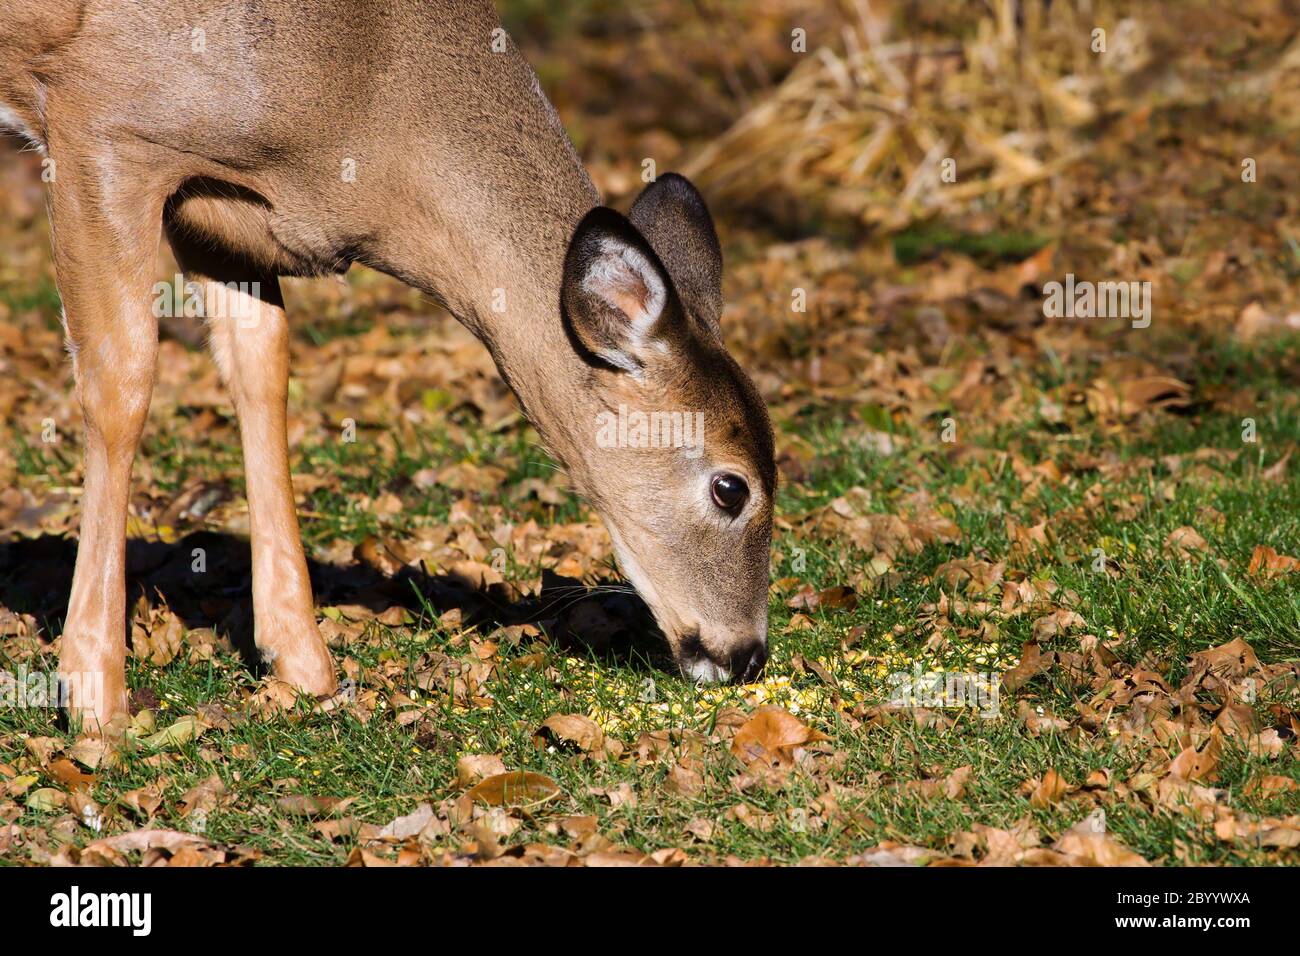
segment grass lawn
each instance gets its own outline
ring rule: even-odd
[[[145,823],[199,834],[233,858],[255,851],[263,863],[331,863],[394,852],[393,841],[366,843],[375,830],[430,803],[435,815],[407,841],[407,857],[474,860],[545,844],[576,854],[677,851],[698,862],[853,858],[879,847],[974,859],[1002,850],[983,828],[1040,835],[1045,846],[1100,808],[1108,835],[1152,863],[1273,863],[1279,847],[1216,837],[1215,819],[1283,816],[1294,810],[1297,770],[1288,705],[1295,668],[1233,669],[1188,685],[1204,716],[1169,709],[1169,695],[1187,681],[1197,653],[1243,639],[1267,666],[1299,656],[1300,577],[1247,572],[1256,545],[1285,550],[1296,538],[1296,478],[1269,468],[1300,433],[1293,401],[1257,418],[1257,443],[1243,443],[1237,414],[1142,412],[1119,436],[1103,434],[1077,402],[1054,424],[1037,415],[958,431],[958,443],[910,426],[856,440],[831,419],[788,424],[788,435],[810,454],[805,480],[783,487],[771,606],[772,658],[760,685],[701,689],[674,673],[662,649],[621,617],[630,601],[619,593],[547,591],[520,612],[544,624],[462,627],[461,610],[438,613],[431,577],[409,576],[410,595],[377,612],[342,598],[322,611],[357,694],[326,714],[275,693],[210,629],[191,633],[164,667],[152,662],[149,642],[128,666],[141,741],[192,714],[204,729],[194,740],[147,742],[94,775],[89,792],[106,834]],[[512,490],[548,472],[542,454],[516,431],[492,434],[479,427],[395,437],[389,461],[374,462],[374,440],[304,447],[298,472],[339,478],[306,496],[303,533],[313,543],[412,540],[426,527],[583,523],[587,513],[565,495],[554,505],[512,499]],[[0,711],[6,815],[25,835],[4,857],[42,860],[99,836],[67,814],[77,790],[62,752],[75,745],[50,709]],[[1016,665],[1025,645],[1068,657],[974,707],[891,708],[891,673],[1000,674]],[[544,774],[559,790],[525,812],[457,802],[482,770],[471,755],[497,755],[501,768]],[[175,489],[237,461],[237,447],[219,443],[187,450],[159,435],[144,450],[156,486]],[[777,706],[826,738],[772,749],[754,766],[732,753],[735,733],[758,705]],[[1285,391],[1283,352],[1211,353],[1198,368],[1198,388],[1212,388],[1228,363],[1251,363],[1262,391]],[[455,464],[503,468],[494,489],[462,495],[418,488],[417,476]],[[939,535],[876,533],[874,553],[854,545],[851,519],[835,532],[823,518],[900,514]],[[1188,747],[1213,754],[1211,768],[1186,780],[1191,794],[1168,790],[1170,762]],[[1253,732],[1210,719],[1254,677]],[[33,448],[23,459],[23,481],[61,483],[62,458]],[[155,530],[160,580],[190,553],[173,529]],[[12,638],[4,669],[54,667],[47,646],[26,658]],[[503,580],[526,587],[543,569],[511,552]],[[165,631],[167,612],[140,608],[136,636]],[[1084,378],[1069,364],[1047,388],[1062,397]],[[612,637],[596,648],[564,636],[585,626]],[[553,715],[578,715],[590,721],[548,730]],[[363,502],[393,496],[379,521]],[[1123,689],[1164,678],[1128,700]]]

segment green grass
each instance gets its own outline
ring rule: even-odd
[[[900,265],[906,267],[936,257],[946,251],[958,252],[967,255],[985,267],[1009,261],[1021,261],[1043,248],[1049,241],[1048,237],[1028,232],[996,232],[981,234],[956,231],[948,227],[931,223],[922,223],[901,231],[894,236],[892,241],[895,256]]]
[[[508,842],[568,842],[550,823],[566,815],[593,814],[610,840],[646,851],[682,845],[705,860],[734,857],[791,862],[813,855],[845,858],[887,839],[944,851],[951,836],[978,823],[1006,828],[1027,815],[1049,838],[1079,821],[1092,804],[1079,798],[1047,808],[1032,807],[1020,784],[1052,767],[1075,785],[1099,768],[1111,771],[1112,787],[1170,756],[1156,745],[1120,750],[1101,734],[1028,734],[1015,715],[1020,698],[1068,718],[1081,690],[1049,672],[1003,700],[996,719],[954,710],[952,726],[939,730],[901,721],[887,728],[856,729],[831,705],[800,714],[829,735],[842,761],[823,778],[794,776],[785,787],[737,792],[730,784],[739,768],[723,744],[707,745],[699,766],[705,788],[692,798],[673,794],[662,784],[670,762],[641,767],[632,759],[597,761],[536,743],[536,730],[553,713],[621,716],[615,735],[630,749],[642,731],[681,726],[709,734],[722,707],[744,704],[741,690],[704,693],[669,670],[662,654],[584,656],[544,647],[548,673],[510,666],[537,646],[501,651],[498,670],[486,687],[494,706],[468,709],[436,695],[425,718],[404,726],[382,708],[365,725],[346,713],[249,719],[160,757],[141,750],[98,778],[94,796],[106,810],[125,792],[161,780],[165,797],[157,824],[187,828],[174,814],[181,794],[215,772],[232,795],[205,823],[210,840],[259,848],[269,864],[341,863],[352,844],[324,840],[306,820],[279,809],[272,798],[291,793],[358,797],[347,814],[380,825],[428,800],[453,796],[456,759],[464,753],[499,753],[508,767],[547,773],[562,787],[562,798],[526,820]],[[1031,501],[1015,471],[984,454],[952,456],[935,431],[892,425],[902,449],[888,457],[864,450],[851,424],[805,423],[799,436],[817,452],[810,480],[783,488],[779,511],[790,517],[808,513],[856,486],[870,489],[876,510],[896,513],[905,497],[922,490],[961,527],[962,541],[899,557],[890,587],[864,594],[858,608],[813,613],[811,630],[786,630],[792,614],[778,595],[771,602],[772,674],[788,677],[791,694],[815,694],[821,684],[794,659],[836,661],[846,634],[862,627],[861,651],[929,660],[918,618],[944,594],[932,572],[944,561],[969,555],[1007,556],[1006,515],[1060,524],[1052,544],[1018,565],[1028,576],[1073,590],[1088,633],[1124,636],[1115,651],[1131,665],[1147,657],[1176,685],[1192,653],[1243,636],[1267,663],[1300,657],[1300,584],[1294,576],[1263,583],[1244,574],[1255,544],[1295,551],[1297,478],[1268,481],[1259,472],[1300,439],[1296,402],[1281,398],[1259,417],[1261,445],[1243,445],[1236,415],[1151,413],[1118,434],[1103,435],[1077,415],[1063,432],[1032,417],[963,430],[965,448],[1012,449],[1028,463],[1109,449],[1122,460],[1153,459],[1155,465],[1105,483],[1100,508],[1084,504],[1099,475],[1085,473],[1043,486]],[[525,477],[546,476],[550,467],[526,430],[494,434],[468,431],[463,445],[440,433],[423,434],[388,461],[367,454],[366,444],[327,443],[303,448],[298,471],[337,474],[338,487],[312,495],[306,540],[357,539],[380,530],[375,518],[354,506],[358,496],[395,491],[409,506],[384,534],[446,518],[451,496],[410,486],[413,473],[460,461],[510,463],[503,491]],[[1273,863],[1274,851],[1216,841],[1204,820],[1101,793],[1111,834],[1152,861]],[[129,686],[150,689],[160,697],[159,727],[216,699],[233,708],[256,681],[236,656],[222,652],[212,662],[158,667],[131,659]],[[414,627],[369,626],[368,639],[346,650],[363,672],[362,689],[410,690],[422,653],[465,654],[464,638],[426,613]],[[849,582],[868,560],[840,541],[795,533],[774,542],[774,578],[795,577],[819,589]],[[1242,788],[1262,772],[1300,777],[1291,746],[1278,761],[1226,749],[1215,785],[1226,790],[1227,806],[1262,814],[1288,812],[1288,797],[1247,796]],[[1280,387],[1289,360],[1286,350],[1206,354],[1202,382],[1249,364],[1262,388]],[[183,473],[231,465],[237,450],[221,448],[204,460],[156,438],[147,450],[159,481],[179,484]],[[0,760],[21,761],[23,734],[64,737],[46,710],[0,712]],[[1194,480],[1175,480],[1160,458],[1206,447],[1241,453]],[[1168,557],[1162,545],[1171,530],[1191,523],[1206,537],[1213,555],[1193,562]],[[974,770],[960,799],[918,793],[907,782],[943,776],[964,765]],[[882,681],[848,667],[838,669],[846,689],[868,704],[885,699]],[[820,826],[800,826],[801,812],[815,819],[828,777],[847,794],[836,818]],[[1000,646],[1011,662],[1031,633],[1033,614],[1001,622]],[[617,808],[589,790],[630,784],[638,801]],[[628,707],[650,680],[668,712]],[[685,827],[700,817],[717,826],[708,844],[692,844]],[[1118,567],[1110,574],[1092,570],[1092,548],[1104,545]],[[741,803],[771,827],[754,829],[729,813]],[[40,827],[51,815],[24,808],[17,823]],[[582,513],[575,501],[548,520],[574,520]],[[1077,633],[1049,640],[1051,649],[1076,647]],[[958,647],[950,660],[969,660],[981,647]],[[803,550],[803,571],[791,570],[794,548]],[[540,569],[512,566],[511,574],[526,578]],[[954,615],[954,627],[979,622]]]
[[[60,315],[62,310],[62,300],[54,283],[47,277],[41,276],[34,287],[26,284],[16,285],[0,285],[0,302],[4,303],[15,314],[33,311],[40,313],[45,320],[47,327],[58,328]]]

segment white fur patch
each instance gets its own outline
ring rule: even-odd
[[[9,130],[19,134],[37,146],[43,149],[44,145],[40,138],[22,121],[17,112],[3,102],[0,102],[0,129]]]
[[[634,361],[624,354],[615,350],[603,349],[598,349],[595,354],[613,366],[620,369],[639,381],[643,379],[643,369]]]
[[[682,666],[684,674],[689,678],[700,684],[725,682],[730,679],[730,672],[709,659],[700,658],[686,662]]]
[[[69,328],[66,307],[62,307],[60,314],[60,319],[63,332],[64,347],[70,358],[75,377],[77,370],[77,365],[78,349],[77,344],[72,337]]]

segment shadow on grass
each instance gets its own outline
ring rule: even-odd
[[[522,597],[502,583],[478,589],[469,579],[453,574],[432,574],[408,566],[389,576],[360,560],[343,566],[307,560],[316,606],[359,606],[377,614],[396,606],[408,610],[420,628],[437,627],[437,616],[459,609],[462,627],[475,626],[484,635],[499,627],[536,623],[554,645],[571,652],[592,654],[610,665],[643,671],[674,668],[665,643],[643,601],[625,585],[611,580],[590,587],[578,580],[544,572],[541,594]],[[214,532],[195,532],[173,543],[130,538],[127,543],[127,582],[128,614],[142,595],[152,606],[166,605],[191,629],[207,627],[229,638],[255,675],[265,671],[254,646],[250,548],[246,539]],[[46,535],[0,543],[0,607],[35,617],[47,642],[60,633],[72,583],[76,541],[62,536]],[[201,552],[203,570],[195,570]],[[129,631],[124,621],[123,641]]]

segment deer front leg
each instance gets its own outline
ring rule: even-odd
[[[318,628],[290,479],[286,425],[289,360],[288,327],[277,277],[216,251],[169,222],[168,238],[188,281],[201,285],[213,355],[232,397],[239,423],[244,460],[251,535],[255,643],[277,678],[315,695],[332,694],[337,688],[334,664]]]
[[[132,463],[147,414],[155,376],[157,325],[151,309],[151,284],[161,220],[162,195],[131,167],[118,163],[101,147],[99,152],[83,152],[51,131],[48,150],[57,171],[48,192],[57,282],[63,304],[67,340],[84,421],[84,486],[79,538],[71,595],[60,643],[59,668],[71,720],[89,733],[116,733],[125,723],[128,708],[125,678],[125,537]]]

